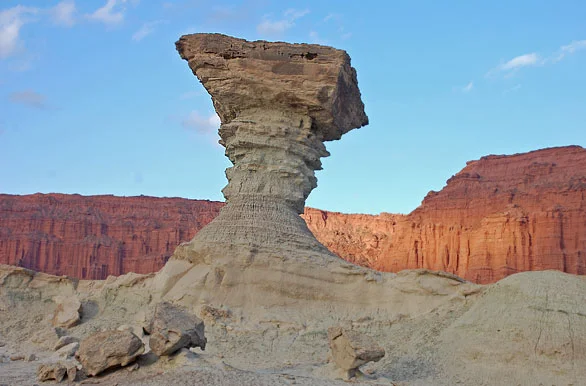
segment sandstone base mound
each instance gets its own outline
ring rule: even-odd
[[[155,306],[163,299],[180,304],[204,320],[208,342],[205,352],[195,349],[157,360],[149,350],[138,359],[139,368],[131,372],[122,369],[98,376],[95,381],[125,385],[185,385],[197,382],[213,385],[325,385],[346,384],[336,378],[330,355],[327,332],[329,327],[338,326],[371,336],[385,350],[386,356],[361,368],[364,375],[357,383],[389,385],[520,384],[566,384],[581,385],[586,376],[586,306],[583,301],[586,285],[585,278],[553,271],[529,272],[514,275],[488,286],[475,285],[448,274],[419,270],[370,277],[350,269],[334,274],[336,280],[322,283],[321,292],[314,272],[307,280],[313,283],[314,298],[275,295],[267,300],[265,288],[273,288],[278,280],[261,275],[240,297],[242,302],[228,301],[231,294],[244,291],[244,287],[227,279],[212,292],[199,288],[200,297],[180,296],[172,290],[165,293],[157,287],[162,276],[129,274],[104,281],[75,281],[10,266],[0,266],[0,383],[13,385],[34,384],[38,365],[55,361],[54,345],[63,333],[82,339],[99,330],[116,329],[124,325],[139,333],[151,317]],[[58,293],[79,299],[82,305],[81,323],[66,330],[53,328],[52,320],[56,305],[53,299]],[[346,304],[338,300],[350,292],[331,293],[344,287],[334,283],[349,280],[354,295]],[[199,274],[215,279],[215,269],[201,264]],[[11,358],[29,358],[32,353],[37,359],[31,362]],[[303,281],[297,276],[297,285],[302,288]]]

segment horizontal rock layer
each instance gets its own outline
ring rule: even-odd
[[[579,274],[586,274],[586,151],[580,147],[561,147],[510,156],[489,156],[472,162],[448,181],[447,186],[439,192],[430,192],[420,207],[408,215],[388,214],[373,215],[336,213],[307,208],[303,216],[317,239],[335,253],[349,261],[377,269],[394,272],[410,268],[425,268],[449,271],[474,282],[489,283],[519,271],[554,269]],[[18,265],[49,273],[96,279],[131,271],[145,273],[159,270],[179,243],[191,239],[199,229],[216,217],[224,203],[171,198],[58,195],[37,194],[26,196],[0,195],[0,263]]]
[[[57,275],[65,275],[85,279],[104,279],[109,275],[119,275],[127,272],[148,273],[159,270],[169,258],[179,243],[189,240],[216,216],[223,203],[179,198],[88,196],[57,194],[34,194],[24,196],[0,195],[0,263],[20,266]]]
[[[421,268],[446,271],[478,283],[491,283],[516,272],[553,269],[576,274],[586,274],[586,150],[576,145],[507,156],[489,156],[467,163],[466,167],[447,181],[447,185],[439,192],[430,192],[419,207],[408,215],[381,214],[377,216],[354,214],[350,215],[307,209],[304,216],[311,230],[324,245],[337,254],[352,262],[379,270],[396,272],[404,269]]]

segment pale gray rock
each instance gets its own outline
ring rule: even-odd
[[[207,341],[204,334],[204,322],[196,316],[182,309],[167,302],[157,304],[150,328],[151,333],[149,343],[150,348],[157,356],[164,356],[172,354],[182,348],[200,347],[204,351]]]
[[[133,361],[144,352],[144,344],[137,336],[128,331],[110,330],[96,333],[81,341],[76,357],[82,365],[87,375],[94,376],[107,369],[117,366],[125,366]]]
[[[80,322],[80,317],[79,312],[81,309],[81,303],[77,297],[73,296],[56,296],[52,299],[57,305],[52,322],[54,327],[61,327],[68,328],[72,327],[76,325]]]
[[[75,337],[69,336],[63,336],[58,339],[58,340],[54,347],[55,352],[56,351],[63,347],[75,342],[79,342],[79,339]]]
[[[73,357],[79,348],[80,345],[79,342],[74,341],[74,342],[68,344],[62,347],[57,350],[56,351],[54,355],[59,358],[62,359],[68,359]]]
[[[359,374],[359,367],[371,361],[377,362],[385,356],[385,350],[372,338],[362,333],[340,327],[330,327],[328,330],[328,338],[333,360],[337,367],[344,372],[347,379]]]

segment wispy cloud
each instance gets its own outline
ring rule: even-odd
[[[324,45],[327,44],[327,41],[323,39],[319,36],[318,32],[314,31],[310,31],[309,34],[309,42],[315,44],[320,44]]]
[[[70,27],[74,25],[76,21],[75,15],[76,11],[76,6],[74,0],[65,0],[60,2],[54,7],[49,10],[52,19],[54,24],[63,26]]]
[[[529,54],[521,55],[514,58],[503,64],[499,68],[500,70],[505,71],[515,70],[523,67],[532,66],[538,64],[540,60],[539,56],[535,53],[531,53]]]
[[[88,19],[103,23],[108,25],[112,25],[119,24],[124,21],[124,16],[126,9],[123,5],[128,0],[107,0],[106,4],[91,14],[87,15]]]
[[[14,92],[9,94],[8,98],[11,102],[24,105],[25,106],[38,109],[45,109],[49,108],[47,101],[45,96],[32,90],[23,90],[25,91]]]
[[[556,63],[562,60],[568,56],[573,54],[581,50],[586,49],[586,40],[582,40],[578,41],[574,41],[567,45],[561,46],[557,53],[550,59],[551,62]]]
[[[216,113],[210,114],[212,115],[205,116],[196,111],[192,111],[186,118],[182,120],[181,124],[185,129],[192,130],[198,133],[202,134],[215,133],[218,129],[220,125],[220,119]]]
[[[6,58],[14,54],[17,50],[20,44],[19,36],[21,28],[27,23],[32,20],[30,17],[38,12],[38,8],[17,5],[15,7],[0,11],[0,59]]]
[[[341,18],[342,17],[338,14],[334,13],[330,13],[325,16],[323,20],[325,22],[327,22],[331,20],[336,20]]]
[[[461,91],[464,93],[469,93],[474,88],[474,84],[473,81],[470,81],[467,85],[461,88]]]
[[[211,144],[215,146],[219,146],[218,141],[219,137],[218,132],[221,123],[220,119],[216,113],[208,115],[203,115],[196,111],[192,111],[186,118],[182,119],[181,124],[184,129],[192,133],[199,139],[203,139]]]
[[[156,28],[156,26],[165,22],[162,20],[155,20],[157,21],[152,21],[144,23],[139,30],[136,31],[132,36],[132,40],[137,42],[140,41],[146,37],[154,32]]]
[[[505,95],[518,91],[520,88],[521,90],[521,84],[518,84],[514,86],[503,91],[503,95]]]
[[[518,56],[511,59],[490,70],[487,74],[487,76],[504,75],[505,77],[509,77],[522,68],[536,66],[543,66],[555,64],[561,61],[570,55],[572,55],[582,50],[586,50],[586,40],[578,40],[566,45],[562,45],[557,51],[549,55],[542,56],[535,52]]]
[[[283,14],[283,18],[276,20],[270,20],[266,15],[264,20],[257,26],[257,32],[262,35],[271,37],[280,36],[284,34],[287,30],[295,26],[295,20],[299,19],[309,13],[309,10],[305,9],[303,10],[291,9],[287,9]]]

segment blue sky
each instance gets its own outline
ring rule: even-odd
[[[355,2],[307,1],[86,0],[47,1],[3,0],[0,4],[0,193],[22,194],[41,192],[168,196],[223,200],[220,190],[226,183],[223,170],[230,165],[217,141],[218,120],[213,111],[211,99],[176,52],[173,44],[183,33],[218,32],[253,40],[261,39],[324,44],[347,50],[358,73],[359,84],[371,124],[326,144],[332,156],[323,160],[324,170],[317,173],[318,185],[306,204],[323,209],[361,213],[407,213],[417,207],[428,191],[441,189],[449,177],[464,167],[466,162],[488,154],[509,154],[568,144],[586,145],[586,1],[365,1]]]

